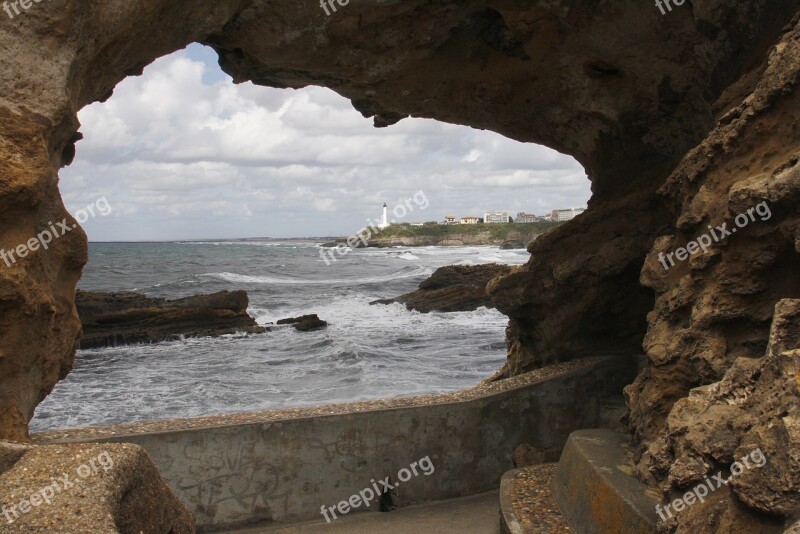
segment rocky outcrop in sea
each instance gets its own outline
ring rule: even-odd
[[[217,336],[239,332],[254,333],[267,332],[266,328],[259,326],[247,312],[249,300],[245,291],[224,291],[212,294],[193,296],[176,300],[148,297],[142,294],[133,292],[105,293],[77,290],[76,295],[76,305],[83,328],[83,336],[80,342],[80,349],[175,340],[184,337],[196,337]]]
[[[306,332],[318,330],[326,328],[329,324],[325,321],[320,319],[317,314],[310,314],[298,317],[281,319],[277,321],[276,325],[290,325],[300,332]]]
[[[417,290],[398,297],[375,301],[370,304],[389,304],[397,302],[404,304],[409,309],[427,313],[436,311],[441,312],[448,312],[471,311],[483,306],[490,308],[495,307],[486,290],[487,285],[495,278],[510,274],[514,270],[512,266],[497,264],[486,264],[473,266],[448,266],[437,269],[430,278],[422,282]]]

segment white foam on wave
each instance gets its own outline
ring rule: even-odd
[[[494,263],[506,263],[508,258],[504,258],[497,255],[489,255],[487,256],[479,256],[478,260],[479,262]]]
[[[394,281],[401,279],[429,276],[433,272],[431,268],[421,266],[411,269],[398,271],[394,273],[382,276],[356,279],[295,279],[267,276],[258,276],[227,272],[215,273],[205,273],[197,276],[217,279],[229,282],[255,284],[278,285],[353,285],[374,284]]]
[[[531,255],[525,250],[503,250],[495,246],[465,246],[461,247],[443,246],[426,246],[424,247],[394,247],[387,252],[387,249],[358,249],[358,253],[368,256],[387,256],[407,260],[442,265],[473,265],[489,263],[496,263],[516,265],[526,263]]]
[[[250,298],[249,312],[260,325],[283,318],[315,313],[330,324],[326,330],[300,333],[291,328],[275,328],[260,336],[239,334],[214,338],[191,338],[164,343],[80,351],[75,369],[39,407],[32,428],[40,429],[195,416],[400,395],[431,393],[472,386],[493,374],[506,359],[503,340],[508,319],[496,310],[483,308],[470,312],[421,314],[398,304],[370,306],[369,302],[407,292],[438,267],[462,262],[479,263],[500,259],[505,263],[523,263],[530,256],[522,251],[502,251],[495,247],[437,247],[386,249],[359,249],[331,266],[323,266],[315,250],[260,249],[257,258],[240,262],[236,253],[254,254],[256,249],[229,249],[229,263],[218,264],[220,249],[210,250],[211,261],[185,270],[164,269],[161,278],[129,283],[145,287],[158,280],[154,293],[174,298],[185,295],[186,284],[195,283],[231,288],[245,284]],[[287,243],[216,243],[230,245],[287,247]],[[172,282],[164,282],[164,277],[176,277]]]
[[[398,304],[369,306],[369,299],[381,295],[360,293],[282,308],[279,312],[256,307],[249,310],[267,320],[316,312],[330,324],[326,330],[301,334],[288,327],[260,335],[238,335],[215,338],[191,338],[165,343],[98,349],[80,352],[76,368],[38,408],[31,428],[35,430],[179,417],[189,417],[361,399],[383,398],[395,395],[427,394],[472,386],[491,375],[506,359],[501,340],[507,319],[495,310],[482,308],[472,312],[420,314]]]
[[[405,260],[408,261],[415,261],[420,260],[420,256],[415,255],[409,252],[405,252],[395,256],[399,259]]]
[[[432,330],[445,332],[450,326],[472,327],[479,329],[496,329],[501,340],[508,318],[497,310],[482,307],[474,311],[438,313],[422,313],[408,309],[400,303],[385,305],[373,305],[369,303],[386,296],[378,294],[356,294],[317,301],[304,307],[289,307],[278,310],[258,310],[265,312],[259,315],[258,320],[267,322],[287,317],[316,313],[320,318],[331,322],[330,328],[338,334],[345,334],[360,337],[402,332],[418,334]]]
[[[242,246],[265,247],[280,247],[296,249],[299,248],[316,248],[320,245],[316,243],[308,242],[279,242],[257,241],[181,241],[174,244],[185,245],[226,246]]]

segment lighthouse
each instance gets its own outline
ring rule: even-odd
[[[380,229],[383,229],[389,227],[388,216],[388,207],[386,203],[384,203],[383,206],[383,210],[382,221],[380,225],[379,226]]]

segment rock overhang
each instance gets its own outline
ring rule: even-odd
[[[791,33],[800,5],[797,0],[729,2],[696,0],[662,15],[654,5],[629,0],[614,5],[576,1],[364,2],[353,0],[328,17],[317,2],[238,0],[220,3],[191,0],[177,4],[161,0],[95,3],[68,0],[42,4],[0,26],[0,153],[0,247],[9,248],[48,221],[68,217],[58,191],[58,169],[72,160],[79,127],[77,112],[90,103],[108,98],[117,84],[159,57],[196,42],[215,47],[223,69],[237,81],[277,87],[325,86],[350,99],[357,109],[383,127],[409,115],[492,130],[519,141],[540,143],[576,157],[594,184],[589,212],[531,245],[532,262],[510,282],[494,283],[492,291],[496,306],[511,317],[508,341],[512,374],[559,359],[569,359],[593,352],[639,352],[647,328],[651,365],[658,363],[660,337],[691,341],[681,329],[691,320],[684,307],[711,297],[689,291],[686,271],[658,278],[642,266],[658,238],[694,230],[681,212],[701,186],[707,186],[704,211],[725,213],[729,177],[750,166],[771,178],[798,144],[791,129],[775,119],[752,122],[753,115],[792,117],[791,95],[797,76]],[[79,231],[11,270],[0,268],[0,437],[24,439],[35,407],[71,368],[80,327],[74,308],[74,290],[86,257],[86,236]],[[631,423],[639,438],[653,442],[671,402],[685,395],[695,376],[718,381],[724,368],[715,355],[741,338],[734,324],[709,334],[707,366],[646,371],[628,401],[635,409]],[[781,223],[759,243],[780,250],[785,265],[794,265],[784,241],[797,250],[797,232],[790,233],[792,208],[781,207]],[[752,306],[767,310],[779,298],[798,297],[784,268],[758,270],[764,284],[785,282],[784,291],[772,290]],[[741,132],[704,144],[699,144],[718,122],[745,125]],[[748,162],[734,157],[737,139],[747,139],[760,159]],[[782,133],[780,143],[746,136],[748,126]],[[769,326],[762,317],[748,344],[765,344]],[[676,344],[674,362],[694,361],[692,352]],[[733,264],[736,258],[721,252],[712,261]],[[697,285],[707,265],[692,265]],[[664,386],[663,396],[653,399],[654,383]],[[560,306],[558,315],[543,315],[548,306]],[[669,176],[688,151],[679,175]],[[746,302],[738,313],[747,329]],[[39,343],[29,344],[30,332],[37,332]],[[670,301],[670,290],[686,302]]]

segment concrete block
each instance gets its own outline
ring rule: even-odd
[[[623,446],[628,441],[626,437],[606,429],[578,430],[571,434],[561,456],[552,487],[561,512],[579,534],[652,534],[656,532],[657,516],[655,506],[660,503],[660,495],[657,489],[646,486],[633,477]]]

